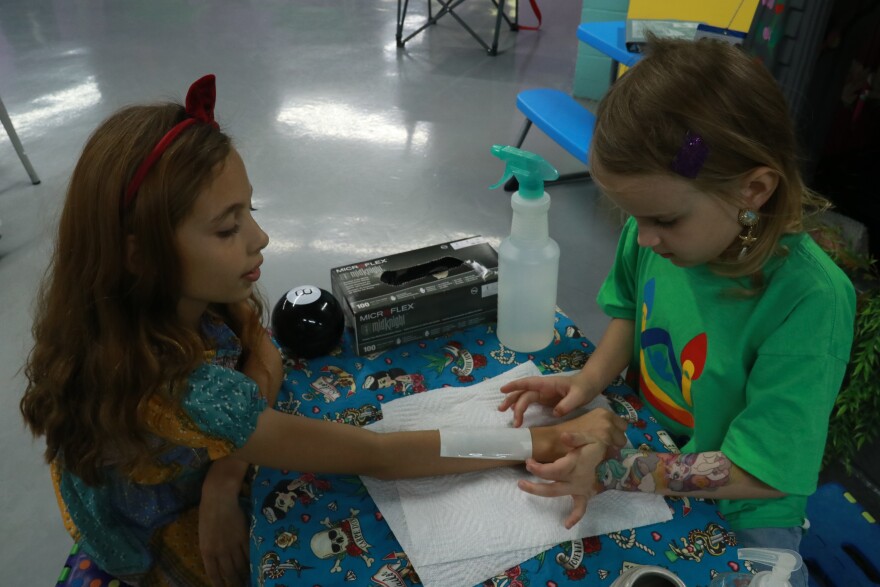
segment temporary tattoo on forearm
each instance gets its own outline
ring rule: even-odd
[[[605,489],[614,489],[652,493],[663,493],[667,490],[678,493],[684,493],[702,490],[709,490],[730,483],[731,461],[719,451],[687,454],[658,453],[647,450],[624,449],[618,458],[614,458],[603,461],[597,468],[598,483]]]

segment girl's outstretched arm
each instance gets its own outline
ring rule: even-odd
[[[757,499],[781,497],[785,495],[762,482],[736,465],[721,451],[713,451],[697,453],[666,453],[628,449],[602,462],[596,470],[599,490],[614,489],[645,492],[671,496],[688,496],[711,499]]]
[[[270,409],[259,415],[256,429],[244,446],[234,453],[235,457],[252,463],[275,468],[321,473],[366,475],[382,479],[419,477],[459,473],[520,464],[516,461],[440,457],[440,434],[438,430],[387,433],[379,433],[349,425],[286,414]],[[593,438],[591,432],[595,426],[595,419],[588,414],[551,426],[530,428],[534,460],[541,462],[550,462],[562,457],[568,449],[560,440],[565,431],[576,431]],[[605,429],[595,432],[601,441],[617,444],[616,432]]]
[[[781,497],[785,494],[767,485],[734,464],[721,451],[681,454],[632,449],[612,450],[602,458],[597,458],[589,439],[578,433],[564,435],[562,439],[572,450],[554,463],[543,464],[529,460],[526,465],[529,472],[551,482],[545,483],[520,482],[519,487],[528,493],[546,497],[573,495],[577,504],[579,500],[584,502],[597,493],[610,489],[651,493],[670,496],[686,496],[711,499],[760,499]],[[578,521],[579,517],[565,523],[569,527]]]

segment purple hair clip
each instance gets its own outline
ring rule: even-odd
[[[671,167],[674,172],[684,177],[691,179],[695,179],[702,168],[707,158],[709,150],[703,138],[698,134],[687,131],[681,146],[679,150],[673,159]]]

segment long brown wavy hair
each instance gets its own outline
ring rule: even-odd
[[[722,42],[669,40],[650,38],[647,55],[614,83],[599,105],[590,156],[600,169],[617,174],[666,174],[675,177],[671,164],[688,131],[701,135],[709,149],[708,157],[693,183],[702,192],[739,206],[739,180],[756,167],[767,166],[778,175],[779,183],[774,193],[759,211],[760,220],[754,231],[758,240],[743,260],[724,259],[708,264],[716,273],[734,277],[757,276],[771,255],[778,253],[778,240],[784,233],[803,231],[804,212],[825,209],[829,203],[806,187],[801,175],[797,141],[785,98],[776,81],[764,66],[738,48]]]
[[[46,462],[56,461],[90,485],[102,482],[102,469],[110,464],[128,471],[155,458],[160,448],[149,433],[144,417],[148,400],[157,393],[177,398],[190,372],[205,359],[206,342],[177,321],[177,303],[181,293],[181,269],[175,244],[175,229],[190,212],[198,195],[208,186],[232,150],[231,138],[208,124],[195,124],[181,134],[155,164],[128,209],[120,210],[120,200],[136,168],[169,129],[187,116],[179,103],[126,107],[108,118],[90,137],[72,174],[58,228],[54,252],[39,291],[32,331],[34,343],[25,367],[28,384],[19,408],[33,435],[46,437]],[[248,300],[255,310],[252,324],[236,324],[225,307],[210,308],[230,322],[246,350],[256,343],[264,305],[257,292]],[[126,245],[132,234],[137,243],[138,261],[136,274],[126,269]]]

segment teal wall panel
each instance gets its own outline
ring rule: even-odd
[[[603,96],[609,86],[611,58],[580,42],[578,48],[573,85],[573,93],[575,97],[597,100]],[[625,20],[630,0],[583,0],[583,5],[581,22],[594,22],[616,20]]]

